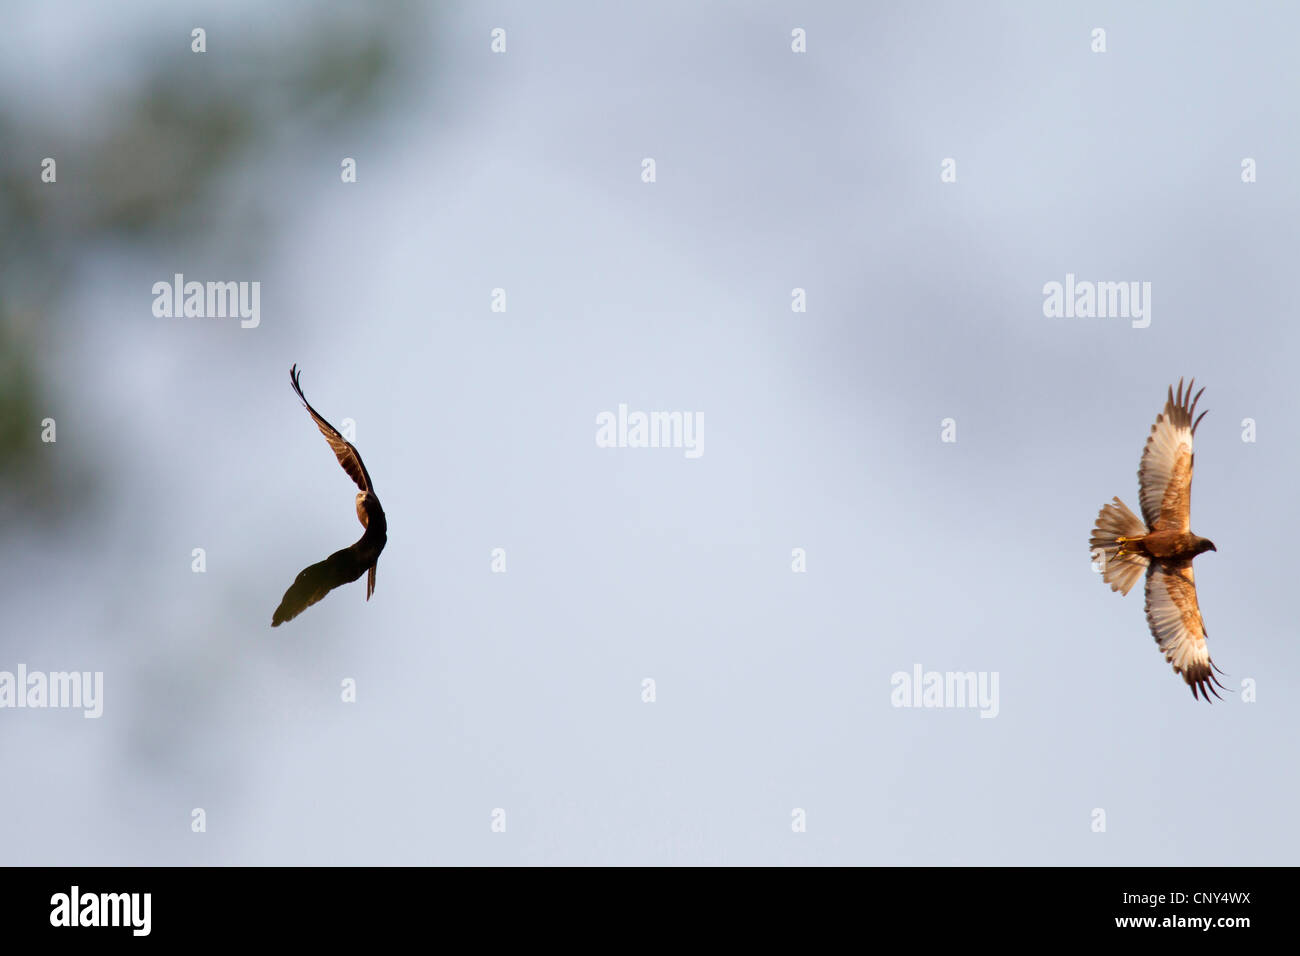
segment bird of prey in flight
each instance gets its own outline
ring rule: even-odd
[[[377,561],[386,543],[386,518],[363,462],[355,447],[351,444],[307,402],[299,383],[299,373],[295,365],[291,368],[290,377],[292,386],[333,451],[344,470],[361,490],[355,498],[357,516],[365,531],[357,542],[308,567],[299,573],[273,614],[272,627],[291,620],[308,607],[320,601],[333,589],[356,580],[368,571],[366,601],[374,591]]]
[[[1194,379],[1184,392],[1181,378],[1176,395],[1170,386],[1166,405],[1154,424],[1143,453],[1138,474],[1142,519],[1137,518],[1118,497],[1101,508],[1089,543],[1094,559],[1100,563],[1105,583],[1125,595],[1144,571],[1146,575],[1146,618],[1157,643],[1176,673],[1182,676],[1195,697],[1220,696],[1214,687],[1224,687],[1213,673],[1220,670],[1210,659],[1204,625],[1197,601],[1192,562],[1199,553],[1217,550],[1211,541],[1190,532],[1190,494],[1194,463],[1193,436],[1204,413],[1192,419],[1202,391],[1191,397]]]

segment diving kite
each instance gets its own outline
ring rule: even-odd
[[[365,531],[357,542],[304,569],[285,593],[273,615],[272,627],[291,620],[308,607],[320,601],[333,589],[356,580],[368,570],[366,601],[374,591],[377,561],[386,543],[386,518],[363,462],[355,447],[351,444],[307,402],[299,383],[299,374],[295,363],[290,374],[292,386],[333,451],[344,470],[361,490],[356,496],[356,514]]]
[[[1193,471],[1193,435],[1204,413],[1192,419],[1202,391],[1191,397],[1194,378],[1184,392],[1181,378],[1176,395],[1171,386],[1164,411],[1158,416],[1145,447],[1138,471],[1142,520],[1133,514],[1117,496],[1100,510],[1089,544],[1094,560],[1100,562],[1104,580],[1114,590],[1126,595],[1141,574],[1146,573],[1146,618],[1160,650],[1197,697],[1220,696],[1214,687],[1224,688],[1213,672],[1224,673],[1211,661],[1206,640],[1206,632],[1197,601],[1192,562],[1199,553],[1217,550],[1211,541],[1190,532],[1190,493]]]

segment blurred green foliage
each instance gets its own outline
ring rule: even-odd
[[[75,128],[57,118],[0,114],[0,534],[22,515],[67,516],[71,499],[85,502],[85,495],[66,494],[112,462],[86,462],[61,443],[57,459],[41,440],[41,421],[59,405],[46,360],[59,338],[50,335],[50,323],[60,320],[62,283],[78,273],[77,260],[95,255],[98,242],[123,239],[184,245],[212,227],[207,217],[188,215],[196,203],[225,202],[236,177],[223,176],[254,147],[290,146],[336,124],[357,123],[393,86],[402,48],[416,23],[404,5],[376,3],[371,6],[303,9],[300,29],[278,31],[274,41],[241,32],[238,47],[210,45],[206,54],[190,53],[186,43],[159,43],[156,34],[142,38],[137,54],[146,67],[130,94],[104,92],[96,130]],[[41,182],[39,161],[26,146],[51,143],[59,162],[56,186]],[[158,60],[159,49],[178,49],[174,55]],[[255,202],[272,202],[274,196],[257,196]]]

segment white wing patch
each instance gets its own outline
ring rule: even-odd
[[[1211,682],[1218,684],[1208,649],[1203,621],[1198,606],[1191,563],[1181,564],[1153,564],[1148,573],[1146,587],[1146,614],[1151,631],[1166,659],[1193,689],[1194,696],[1198,688],[1203,695],[1214,690]]]
[[[1200,393],[1192,400],[1193,379],[1185,390],[1180,379],[1177,396],[1171,387],[1165,408],[1157,418],[1145,447],[1138,474],[1140,486],[1140,506],[1147,526],[1156,527],[1170,485],[1185,454],[1189,465],[1184,481],[1191,485],[1190,463],[1193,452],[1194,433],[1200,418],[1192,419]]]

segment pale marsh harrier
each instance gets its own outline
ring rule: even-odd
[[[1197,599],[1192,563],[1199,553],[1217,550],[1211,541],[1190,532],[1190,494],[1194,463],[1193,437],[1202,415],[1193,419],[1201,391],[1191,398],[1193,380],[1184,392],[1181,378],[1176,395],[1171,386],[1163,413],[1158,416],[1145,447],[1138,471],[1142,520],[1132,513],[1117,497],[1101,508],[1089,544],[1094,560],[1100,562],[1104,580],[1116,591],[1126,594],[1141,575],[1146,574],[1146,617],[1160,650],[1197,696],[1219,695],[1214,686],[1223,687],[1213,672],[1219,670],[1210,659],[1204,626]]]

